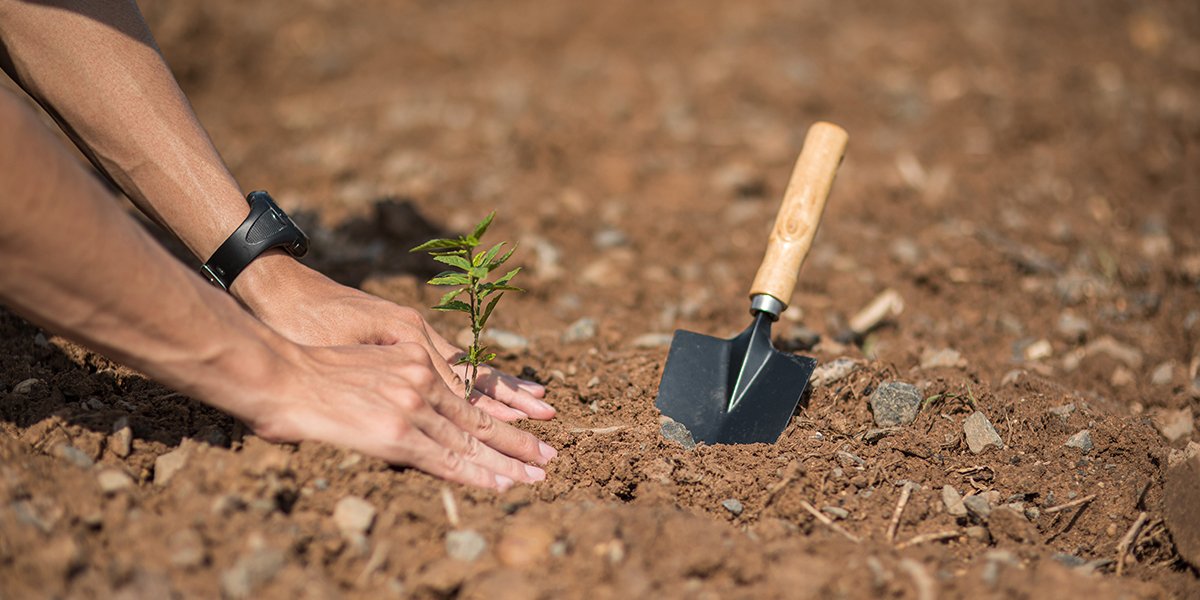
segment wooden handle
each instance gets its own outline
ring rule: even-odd
[[[816,232],[834,179],[848,140],[848,134],[838,126],[819,121],[810,127],[770,235],[766,254],[752,285],[751,295],[766,294],[787,305],[792,295],[801,265],[809,250]]]

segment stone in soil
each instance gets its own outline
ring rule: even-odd
[[[374,520],[376,509],[372,504],[363,499],[356,496],[347,496],[338,501],[333,512],[333,521],[345,537],[352,537],[364,535],[370,528]]]
[[[967,362],[958,351],[949,348],[938,350],[931,348],[927,348],[922,352],[920,364],[920,369],[947,368],[963,368],[967,366]]]
[[[735,516],[739,515],[743,512],[744,508],[741,502],[736,499],[726,499],[721,502],[722,507],[723,507]]]
[[[644,349],[670,346],[673,340],[673,335],[665,333],[646,333],[632,340],[631,345],[635,347]]]
[[[916,387],[908,383],[896,382],[883,382],[871,395],[870,402],[875,422],[879,427],[890,427],[906,425],[914,421],[920,408],[922,400],[920,392]]]
[[[986,521],[992,512],[991,505],[987,498],[981,495],[973,495],[963,499],[963,503],[968,512],[982,521]]]
[[[555,542],[554,537],[550,531],[540,524],[517,524],[506,530],[496,549],[497,557],[504,566],[519,568],[531,568],[543,563],[551,556],[551,547]]]
[[[1071,436],[1064,444],[1065,447],[1071,447],[1080,449],[1085,453],[1089,452],[1095,448],[1091,439],[1089,430],[1083,429]]]
[[[831,506],[823,506],[820,510],[836,520],[844,520],[849,518],[849,511],[839,507]]]
[[[106,493],[114,493],[119,490],[133,486],[134,482],[131,477],[124,472],[116,469],[106,469],[97,474],[97,480],[102,490]]]
[[[1191,436],[1194,427],[1192,414],[1190,406],[1179,410],[1160,410],[1154,415],[1153,422],[1163,436],[1169,441],[1173,442]]]
[[[847,358],[838,358],[830,363],[818,366],[814,371],[810,379],[810,385],[817,387],[824,385],[828,385],[844,378],[860,366],[860,362]]]
[[[676,421],[668,421],[661,426],[660,431],[663,437],[668,440],[681,444],[686,450],[692,450],[697,446],[692,435],[683,424]]]
[[[483,341],[494,343],[507,350],[514,351],[522,350],[528,347],[528,340],[524,337],[516,333],[500,330],[491,329],[484,332],[481,336]]]
[[[1194,567],[1200,568],[1200,495],[1196,494],[1200,487],[1200,456],[1194,456],[1177,464],[1167,472],[1164,494],[1164,519],[1177,549],[1180,555]]]
[[[1063,418],[1067,417],[1074,411],[1076,407],[1074,403],[1069,403],[1065,405],[1047,408],[1050,413]]]
[[[989,531],[996,537],[1003,536],[1018,542],[1027,543],[1035,543],[1040,537],[1036,526],[1028,521],[1022,513],[1010,507],[998,507],[991,511],[987,519]]]
[[[565,331],[562,336],[562,343],[567,344],[575,343],[588,340],[596,335],[597,327],[595,321],[588,317],[583,317],[570,325]]]
[[[163,486],[167,485],[177,472],[181,470],[186,464],[191,449],[182,445],[171,452],[158,456],[155,462],[154,483],[157,485]]]
[[[133,436],[128,417],[122,416],[115,421],[113,427],[113,433],[107,446],[119,457],[126,458],[131,454]]]
[[[76,447],[68,444],[62,444],[57,447],[58,453],[64,458],[81,468],[86,469],[91,468],[94,464],[94,460],[88,454]]]
[[[222,572],[220,576],[220,587],[226,597],[232,599],[250,598],[262,586],[271,580],[286,564],[286,558],[282,552],[273,548],[263,547],[254,550],[250,553],[241,557],[233,567]]]
[[[481,534],[473,530],[455,530],[447,533],[445,544],[447,555],[454,559],[466,562],[474,562],[486,551],[487,543]]]
[[[963,427],[969,449],[974,454],[978,455],[992,448],[1001,449],[1005,447],[1001,438],[991,423],[981,411],[977,411],[965,420]]]
[[[961,495],[953,486],[946,484],[942,489],[942,497],[947,511],[950,515],[958,517],[966,516],[968,512]]]

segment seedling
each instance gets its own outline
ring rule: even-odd
[[[525,291],[507,284],[521,269],[514,269],[491,283],[487,279],[494,270],[507,261],[515,250],[515,245],[504,254],[498,257],[499,252],[508,242],[501,242],[484,253],[475,253],[481,239],[491,224],[495,215],[494,211],[476,226],[472,234],[454,239],[434,239],[414,248],[410,252],[429,251],[434,259],[456,269],[442,272],[427,282],[433,285],[458,287],[443,296],[434,310],[467,313],[470,317],[473,342],[464,355],[454,365],[470,364],[469,376],[466,381],[465,399],[470,400],[479,366],[495,358],[496,354],[487,352],[487,346],[480,343],[480,335],[504,291]],[[465,293],[466,301],[457,299]],[[484,304],[494,294],[491,300]]]

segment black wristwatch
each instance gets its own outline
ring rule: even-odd
[[[226,291],[237,276],[258,256],[271,248],[282,247],[291,255],[298,258],[303,256],[308,252],[309,240],[305,234],[272,199],[265,191],[255,191],[246,196],[251,208],[250,214],[238,228],[213,254],[199,271],[214,284]]]

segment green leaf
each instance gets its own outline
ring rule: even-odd
[[[480,319],[480,328],[484,327],[493,310],[500,299],[503,295],[502,292],[501,294],[492,299],[490,303],[486,307]]]
[[[494,353],[490,353],[484,356],[483,356],[479,363],[480,364],[490,361],[496,358],[497,355]]]
[[[469,357],[465,356],[461,358],[453,365],[455,366],[463,364],[469,364],[470,362]]]
[[[465,245],[464,240],[444,239],[435,239],[424,243],[410,250],[411,252],[437,250],[444,249],[469,247]]]
[[[478,242],[486,232],[490,226],[495,216],[495,211],[493,211],[476,226],[471,236],[473,238]]]
[[[492,260],[498,252],[507,242],[500,242],[489,250],[488,251],[477,256],[475,263],[476,266],[483,265],[488,265],[489,271],[495,267],[493,266],[499,264],[499,262],[493,263]]]
[[[484,267],[468,267],[467,271],[470,276],[481,280],[487,277],[489,271]]]
[[[503,285],[507,283],[521,270],[519,266],[518,268],[511,271],[502,277],[495,281],[495,285]]]
[[[489,269],[493,269],[506,262],[516,249],[518,244],[514,244],[512,248],[502,257],[496,260],[489,263]]]
[[[432,307],[433,310],[448,311],[455,311],[471,313],[471,306],[461,301],[454,300],[453,301]]]
[[[460,268],[464,271],[467,271],[473,267],[467,260],[461,256],[455,255],[436,255],[434,259],[445,264]]]
[[[445,305],[455,298],[459,295],[467,291],[465,288],[459,288],[461,289],[454,290],[445,294],[440,301],[438,305]]]
[[[441,274],[428,281],[429,284],[434,285],[469,285],[469,278],[463,274],[448,271]]]

